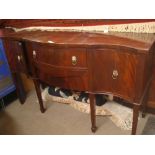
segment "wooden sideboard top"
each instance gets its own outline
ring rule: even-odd
[[[130,33],[112,32],[106,33],[108,34],[103,33],[91,32],[77,32],[57,31],[40,31],[42,30],[28,31],[25,30],[17,32],[2,33],[4,34],[0,36],[1,37],[18,40],[20,41],[24,40],[38,42],[43,43],[47,43],[57,45],[69,45],[88,46],[96,46],[111,45],[122,46],[135,49],[144,50],[149,51],[149,50],[155,41],[155,34],[148,34]]]

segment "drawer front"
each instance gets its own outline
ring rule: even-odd
[[[29,59],[32,65],[30,68],[34,76],[38,78],[42,81],[48,84],[53,86],[57,86],[68,89],[77,90],[81,91],[88,90],[88,86],[89,80],[87,64],[86,59],[87,61],[86,54],[86,49],[82,48],[69,48],[71,47],[58,48],[45,44],[44,45],[36,43],[26,43],[26,45],[28,52]]]
[[[95,50],[90,53],[90,57],[92,62],[92,82],[94,91],[99,92],[113,93],[113,94],[124,98],[125,99],[132,101],[134,100],[136,91],[136,81],[138,74],[137,76],[136,70],[138,63],[137,55],[136,54],[132,52],[122,51],[118,51],[110,49],[103,49],[99,50]]]
[[[33,44],[33,57],[35,61],[45,63],[56,66],[67,67],[75,67],[85,68],[87,67],[86,56],[86,50],[83,48],[55,48],[48,45]]]
[[[81,91],[88,90],[88,70],[86,69],[73,69],[67,68],[69,69],[58,67],[54,67],[48,64],[40,63],[36,63],[35,66],[37,69],[37,75],[40,80],[48,84],[53,86],[57,86],[68,89],[77,90]]]

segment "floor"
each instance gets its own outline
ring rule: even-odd
[[[93,134],[90,129],[91,126],[90,117],[89,115],[78,111],[71,107],[71,106],[59,103],[46,103],[47,107],[47,111],[43,114],[40,112],[38,102],[37,104],[37,99],[36,95],[34,91],[32,91],[28,96],[28,98],[25,104],[21,105],[18,100],[15,101],[9,105],[3,110],[0,111],[0,134],[3,135],[59,135],[91,135]],[[130,134],[131,131],[126,131],[122,130],[115,125],[108,117],[102,116],[98,116],[97,119],[97,123],[98,129],[95,134],[96,135],[126,135]],[[146,123],[148,117],[144,118],[140,118],[138,126],[137,134],[141,134],[143,130]]]

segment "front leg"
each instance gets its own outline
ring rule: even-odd
[[[91,128],[92,132],[95,132],[97,128],[96,125],[96,107],[95,109],[96,105],[95,102],[96,104],[95,99],[95,95],[93,94],[89,94],[90,102],[90,109],[91,119],[92,127]]]
[[[132,129],[132,135],[135,135],[136,133],[138,121],[139,112],[140,106],[141,105],[135,104],[133,108],[133,116]]]
[[[16,89],[17,94],[20,102],[21,104],[25,104],[24,103],[26,99],[26,92],[23,85],[23,81],[22,81],[20,73],[16,72],[13,72],[12,75],[13,79]]]
[[[152,81],[153,81],[153,76],[151,76],[144,91],[142,103],[141,102],[142,106],[142,117],[143,119],[146,115],[146,108],[148,100],[149,94],[151,90],[152,89],[150,89]]]
[[[38,98],[39,103],[41,112],[44,113],[45,111],[45,109],[43,105],[42,95],[41,94],[40,83],[38,79],[33,79],[33,80],[35,87]]]

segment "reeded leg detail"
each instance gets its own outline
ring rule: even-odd
[[[92,127],[91,128],[92,132],[96,132],[97,128],[96,125],[96,110],[95,106],[96,108],[95,99],[95,95],[93,94],[89,94],[90,102],[90,111],[91,119]]]
[[[132,133],[130,134],[135,135],[136,133],[138,121],[138,119],[139,113],[140,105],[134,105],[133,110],[133,116],[132,129]]]
[[[39,81],[37,79],[33,79],[33,80],[35,87],[38,98],[39,104],[40,106],[40,110],[43,114],[45,111],[45,109],[43,105],[43,102],[41,94],[40,85]]]

